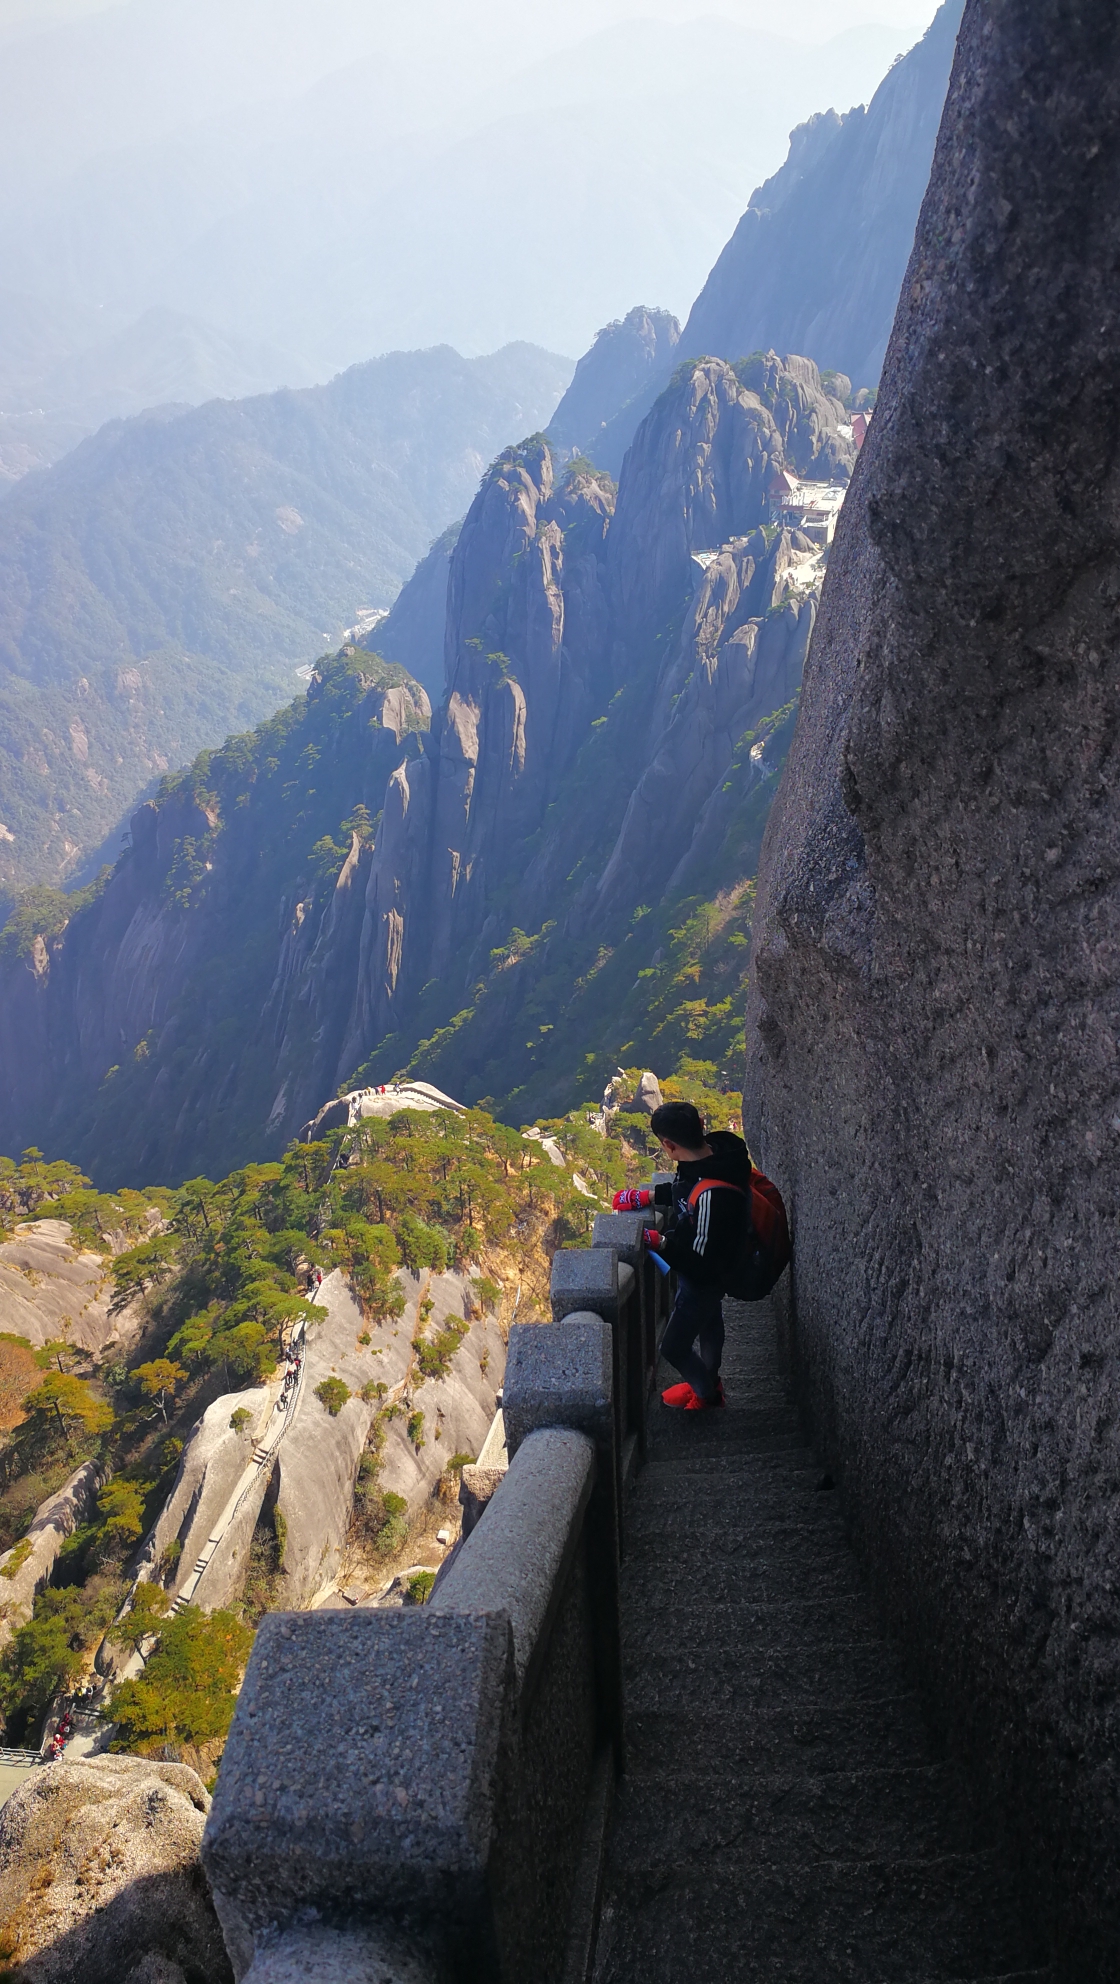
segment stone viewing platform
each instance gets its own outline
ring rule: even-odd
[[[513,1328],[504,1398],[504,1435],[469,1488],[474,1524],[422,1610],[270,1615],[262,1622],[223,1764],[202,1853],[238,1979],[267,1984],[303,1977],[399,1984],[675,1984],[723,1979],[763,1984],[949,1984],[950,1979],[1041,1984],[1010,1872],[953,1770],[929,1751],[917,1702],[874,1622],[833,1491],[803,1442],[778,1357],[779,1330],[772,1304],[728,1304],[727,1410],[703,1415],[669,1414],[657,1398],[657,1345],[670,1291],[642,1249],[640,1216],[600,1215],[591,1247],[555,1257],[552,1324]]]

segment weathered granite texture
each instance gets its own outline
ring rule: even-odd
[[[35,1597],[47,1584],[63,1544],[90,1515],[95,1498],[107,1477],[107,1467],[96,1459],[83,1462],[56,1492],[40,1503],[23,1539],[0,1556],[0,1650],[5,1646],[14,1632],[31,1618]]]
[[[867,1562],[931,1687],[945,1725],[981,1759],[1031,1860],[1036,1898],[1060,1929],[1062,1976],[1114,1977],[1120,1945],[1120,1871],[1114,1847],[1118,1796],[1120,1444],[1114,1284],[1120,1169],[1120,833],[1115,806],[1120,708],[1120,14],[1057,0],[969,0],[935,164],[871,431],[839,529],[807,673],[797,740],[768,831],[755,926],[755,1002],[748,1026],[747,1133],[790,1202],[795,1239],[793,1339],[804,1399]]]
[[[116,1755],[56,1764],[35,1772],[10,1798],[0,1814],[0,1927],[12,1978],[33,1984],[179,1984],[185,1979],[225,1984],[232,1976],[197,1856],[210,1801],[196,1772],[183,1765]]]
[[[89,1250],[73,1239],[71,1225],[64,1220],[42,1219],[21,1222],[12,1235],[0,1242],[0,1330],[23,1337],[36,1347],[63,1336],[68,1342],[98,1358],[126,1358],[148,1322],[142,1301],[115,1305],[109,1255]],[[122,1236],[121,1247],[133,1243]]]

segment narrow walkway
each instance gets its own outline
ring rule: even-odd
[[[1025,1935],[1013,1886],[973,1817],[954,1769],[931,1758],[917,1702],[875,1625],[843,1527],[836,1493],[820,1490],[821,1471],[803,1444],[779,1368],[770,1306],[727,1304],[726,1410],[697,1417],[653,1406],[650,1457],[632,1492],[622,1594],[630,1757],[612,1823],[594,1984],[947,1984],[950,1979],[1045,1984]]]
[[[255,1491],[278,1450],[285,1433],[294,1422],[302,1396],[306,1356],[305,1327],[302,1321],[297,1327],[286,1361],[284,1377],[275,1386],[276,1395],[263,1433],[204,1544],[192,1570],[171,1607],[173,1614],[196,1602],[199,1584],[247,1497]],[[308,1298],[326,1307],[320,1288]]]

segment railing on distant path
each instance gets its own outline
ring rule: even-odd
[[[273,1460],[284,1436],[295,1417],[302,1394],[306,1363],[306,1331],[302,1321],[294,1333],[289,1358],[289,1373],[292,1369],[292,1354],[296,1355],[294,1378],[290,1385],[287,1379],[266,1425],[264,1438],[255,1447],[252,1458],[207,1539],[189,1576],[181,1588],[172,1607],[172,1612],[179,1612],[194,1601],[202,1578],[248,1497],[258,1488],[263,1468]]]
[[[408,1984],[584,1984],[592,1961],[606,1820],[626,1741],[617,1590],[623,1539],[623,1485],[646,1451],[646,1416],[668,1290],[645,1253],[640,1214],[598,1216],[590,1248],[557,1254],[552,1267],[552,1324],[512,1326],[500,1424],[475,1468],[464,1470],[464,1507],[473,1522],[425,1608],[274,1614],[262,1620],[225,1753],[202,1854],[237,1978],[260,1984],[296,1973]],[[307,1703],[315,1703],[315,1743],[308,1744]]]

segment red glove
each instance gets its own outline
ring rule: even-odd
[[[644,1237],[647,1248],[654,1252],[661,1252],[663,1236],[657,1229],[647,1228],[644,1232]]]
[[[628,1188],[615,1193],[612,1203],[613,1210],[617,1212],[628,1212],[647,1208],[653,1203],[653,1192],[648,1188]]]

